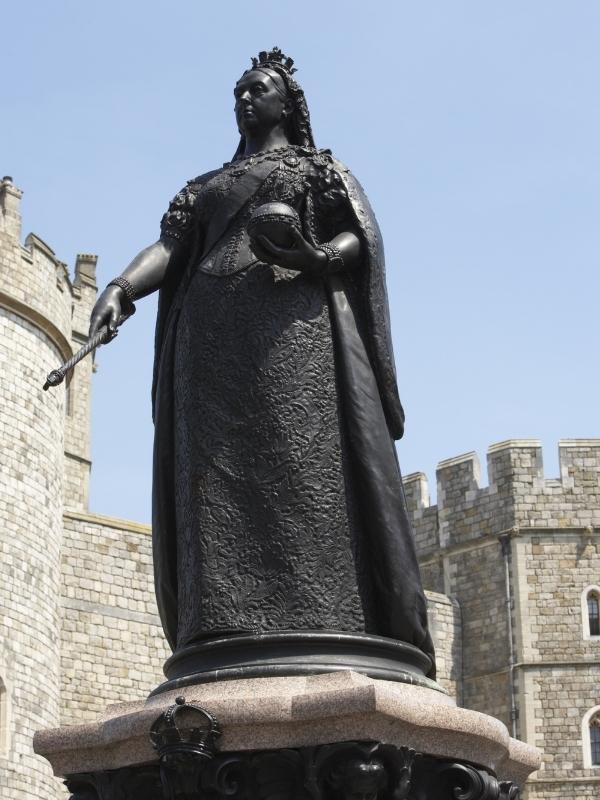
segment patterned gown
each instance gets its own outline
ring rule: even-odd
[[[162,222],[162,235],[180,241],[182,257],[158,351],[157,402],[172,428],[170,461],[155,461],[155,482],[163,469],[172,471],[171,490],[156,494],[159,505],[170,496],[171,573],[176,611],[176,634],[171,637],[174,648],[231,633],[255,633],[288,630],[330,630],[389,634],[389,608],[383,608],[377,594],[378,577],[350,441],[336,347],[330,292],[324,278],[259,262],[250,249],[245,226],[254,209],[265,202],[282,201],[296,208],[302,220],[305,236],[314,243],[331,240],[338,232],[359,229],[345,187],[330,153],[293,147],[239,161],[190,182],[173,200]],[[351,293],[354,275],[343,276]]]

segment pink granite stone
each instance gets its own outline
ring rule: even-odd
[[[372,740],[413,748],[418,752],[444,758],[470,761],[496,772],[500,778],[522,782],[541,762],[536,748],[510,738],[506,727],[498,720],[477,712],[458,708],[450,697],[434,690],[411,685],[373,679],[349,670],[306,677],[248,679],[197,685],[151,697],[147,701],[109,706],[105,714],[93,723],[38,732],[34,741],[35,751],[51,763],[56,776],[129,766],[158,760],[149,739],[149,730],[154,720],[183,694],[186,700],[203,706],[218,719],[223,733],[219,741],[219,751],[259,750],[309,746],[351,740]]]

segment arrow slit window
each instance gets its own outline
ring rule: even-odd
[[[592,591],[588,594],[587,603],[588,619],[590,636],[600,636],[600,599],[597,592]]]

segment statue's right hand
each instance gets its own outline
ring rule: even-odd
[[[114,334],[126,304],[126,298],[124,292],[119,286],[111,285],[106,287],[97,300],[91,314],[89,334],[90,337],[94,336],[102,325],[108,325],[109,331]]]

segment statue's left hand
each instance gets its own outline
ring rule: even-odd
[[[251,236],[250,245],[255,255],[262,261],[289,269],[312,273],[317,273],[327,265],[327,256],[323,251],[316,248],[298,231],[290,229],[293,241],[291,247],[283,247],[275,244],[268,237],[261,235],[255,238]]]

